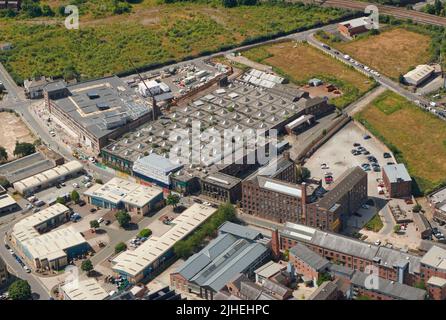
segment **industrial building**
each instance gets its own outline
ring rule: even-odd
[[[307,247],[302,244],[298,244],[289,250],[289,261],[293,264],[294,268],[296,274],[301,276],[304,282],[313,282],[315,285],[320,275],[326,272],[331,264],[329,261]]]
[[[154,186],[146,186],[127,180],[115,177],[103,185],[97,183],[83,193],[88,203],[98,207],[115,210],[124,209],[130,213],[145,215],[161,207],[164,203],[163,190]]]
[[[86,300],[103,300],[109,297],[109,295],[96,279],[92,278],[85,279],[76,279],[71,282],[66,283],[59,287],[60,291],[63,295],[63,300],[73,300],[77,301]]]
[[[367,199],[367,174],[358,167],[347,169],[328,190],[322,189],[320,180],[301,184],[297,184],[275,178],[276,175],[268,176],[258,172],[243,182],[241,207],[245,213],[257,216],[281,223],[288,221],[300,223],[319,228],[323,230],[339,231],[344,221],[360,208]],[[294,170],[294,166],[289,166],[283,161],[281,162],[290,170]]]
[[[25,196],[28,196],[47,188],[53,186],[70,178],[78,176],[79,174],[83,172],[83,165],[78,161],[73,160],[67,163],[42,172],[35,175],[13,183],[13,188],[19,193]]]
[[[48,269],[59,270],[64,267],[75,257],[85,253],[90,249],[89,245],[80,233],[72,227],[52,230],[69,220],[70,210],[63,205],[58,203],[21,220],[14,225],[11,235],[11,242],[28,264],[37,269]]]
[[[428,196],[429,203],[433,212],[433,220],[441,224],[446,224],[446,188],[443,188],[433,193]]]
[[[117,139],[127,132],[134,129],[152,119],[152,105],[128,86],[125,82],[116,76],[93,80],[67,86],[64,82],[56,82],[46,85],[44,91],[45,105],[54,121],[61,123],[67,132],[77,144],[96,154],[100,154],[100,149],[108,144],[110,139]]]
[[[164,114],[157,120],[140,127],[136,130],[102,149],[101,154],[104,163],[130,174],[136,162],[144,157],[154,153],[167,158],[172,152],[181,153],[183,146],[187,144],[189,159],[182,159],[185,166],[170,176],[171,188],[182,193],[190,193],[201,189],[206,176],[219,172],[242,178],[229,172],[236,167],[222,163],[224,157],[233,156],[238,149],[251,147],[242,143],[244,136],[261,132],[268,132],[272,129],[277,129],[279,133],[284,133],[284,126],[303,115],[310,114],[318,117],[333,111],[333,107],[328,104],[327,99],[321,98],[312,98],[305,92],[278,84],[271,88],[266,88],[250,84],[240,79],[236,79],[223,86],[217,88],[185,105],[180,104]],[[234,133],[234,142],[214,147],[210,141],[204,141],[203,129],[212,130],[223,137],[225,130]],[[237,172],[246,172],[246,168],[238,164]],[[200,138],[191,137],[194,129],[198,131]],[[199,154],[199,161],[192,161],[192,156]],[[196,122],[200,124],[199,128],[192,127]],[[216,197],[222,198],[217,191]],[[228,196],[223,197],[226,201]]]
[[[435,71],[434,67],[427,65],[418,65],[416,68],[410,71],[404,75],[404,79],[406,83],[414,86],[418,86],[421,84],[431,76]]]
[[[389,280],[410,285],[416,284],[420,279],[423,273],[421,266],[421,257],[410,254],[397,250],[371,244],[352,238],[327,231],[318,230],[318,229],[298,224],[287,222],[282,229],[273,232],[272,250],[275,252],[289,250],[299,243],[307,247],[334,264],[338,264],[350,269],[357,270],[365,272],[367,266],[375,266],[379,271],[379,277]]]
[[[145,278],[150,278],[154,274],[174,257],[173,246],[178,242],[190,235],[197,228],[215,213],[216,209],[211,207],[194,203],[191,207],[186,210],[173,221],[174,225],[169,231],[159,237],[152,236],[146,241],[133,251],[126,251],[120,254],[112,260],[112,268],[115,273],[124,276],[132,283],[136,283]]]
[[[348,38],[352,38],[356,37],[356,36],[369,31],[371,29],[367,26],[369,25],[368,18],[369,17],[361,17],[359,18],[354,19],[344,22],[343,22],[338,25],[338,29],[340,33]]]
[[[19,209],[20,209],[15,199],[7,193],[6,189],[1,186],[0,184],[0,215],[7,213],[10,213]]]
[[[370,275],[362,272],[356,271],[351,281],[352,287],[352,294],[353,298],[364,297],[368,297],[374,300],[425,300],[427,297],[427,291],[397,282],[381,278],[377,278],[378,282],[370,286],[368,279]]]
[[[411,188],[412,184],[412,180],[404,164],[400,163],[401,164],[387,165],[383,166],[382,173],[384,184],[390,197],[395,198],[408,198],[412,196]]]
[[[264,238],[262,234],[255,230],[228,222],[224,225],[224,232],[220,232],[219,236],[211,241],[204,249],[190,257],[176,272],[170,275],[171,281],[171,286],[179,290],[195,294],[207,300],[213,300],[214,295],[222,289],[238,274],[242,273],[248,276],[253,276],[255,270],[266,262],[270,255],[270,251],[268,247],[269,240]]]
[[[170,188],[172,183],[171,180],[171,175],[183,168],[183,164],[174,163],[168,159],[162,156],[153,153],[145,157],[138,159],[134,162],[132,170],[133,176],[142,182],[152,183],[164,188]]]

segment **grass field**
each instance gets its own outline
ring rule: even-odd
[[[383,227],[383,223],[379,215],[377,214],[375,214],[367,223],[364,227],[368,230],[375,232],[379,232],[382,228]]]
[[[355,118],[365,125],[370,131],[390,147],[395,154],[399,162],[404,162],[408,168],[409,172],[416,182],[421,192],[428,192],[433,188],[442,183],[446,177],[446,123],[429,113],[424,111],[395,93],[387,91],[376,99],[365,109],[356,115]]]
[[[346,53],[375,70],[396,80],[398,80],[400,74],[404,74],[417,65],[429,62],[431,58],[431,53],[430,49],[432,38],[427,35],[407,30],[404,28],[392,28],[375,35],[370,35],[348,42],[331,42],[331,45],[341,51]]]
[[[348,15],[346,10],[322,8],[316,6],[268,4],[230,8],[224,8],[218,2],[204,3],[185,2],[168,4],[159,4],[154,0],[146,0],[134,5],[131,13],[119,15],[111,15],[105,5],[103,14],[94,13],[99,1],[88,1],[89,7],[81,9],[80,30],[68,30],[63,27],[64,17],[57,14],[54,18],[44,17],[26,20],[22,17],[0,19],[0,42],[10,42],[15,46],[13,50],[0,54],[0,60],[18,82],[33,75],[65,75],[70,73],[79,74],[85,79],[117,73],[131,69],[130,58],[139,67],[175,60],[244,43],[256,39],[308,28],[321,23],[325,23]],[[45,1],[53,7],[68,1]]]
[[[303,43],[297,44],[290,42],[285,42],[268,46],[258,47],[243,53],[243,55],[252,60],[273,66],[277,72],[285,76],[297,84],[305,84],[310,79],[316,77],[334,84],[340,88],[343,93],[341,97],[336,98],[332,101],[338,108],[342,108],[355,101],[361,96],[375,85],[374,81],[360,73],[309,45]]]

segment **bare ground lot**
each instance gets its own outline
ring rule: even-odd
[[[379,35],[369,36],[348,42],[340,43],[332,43],[332,45],[341,51],[350,55],[359,61],[380,72],[394,79],[398,79],[399,75],[407,73],[409,69],[419,64],[427,63],[431,56],[429,50],[431,39],[429,36],[418,33],[401,28],[395,28],[383,32]]]
[[[285,76],[298,85],[306,85],[311,78],[318,78],[322,80],[326,83],[331,83],[341,91],[342,95],[330,101],[340,109],[355,101],[373,87],[374,83],[371,79],[329,56],[324,54],[317,49],[307,44],[291,42],[284,42],[277,44],[259,47],[243,52],[243,55],[251,60],[272,66],[276,72]]]
[[[31,132],[19,117],[13,113],[5,112],[0,112],[0,146],[3,146],[7,151],[9,159],[13,159],[13,153],[15,146],[16,141],[23,142],[27,142],[32,143],[35,139]]]

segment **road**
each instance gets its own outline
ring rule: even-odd
[[[50,296],[49,292],[41,282],[35,275],[26,273],[21,266],[5,247],[2,240],[2,245],[0,245],[0,254],[3,259],[8,266],[8,269],[12,274],[21,279],[28,281],[31,287],[33,299],[38,300],[49,300]],[[13,224],[16,222],[13,219],[11,222],[4,225],[0,228],[0,234],[3,238],[7,231],[11,229]]]
[[[446,119],[438,114],[439,109],[433,108],[429,106],[430,101],[423,97],[409,91],[404,88],[398,83],[383,75],[376,75],[369,72],[365,71],[363,67],[355,64],[354,61],[344,59],[344,54],[338,50],[331,49],[323,47],[323,43],[314,38],[314,33],[312,33],[307,36],[306,40],[316,48],[328,54],[350,66],[356,70],[372,78],[376,81],[382,86],[394,92],[421,107],[430,108],[435,111],[435,115],[442,120],[446,120]],[[365,66],[367,65],[360,62],[362,61],[355,61],[358,63],[362,64]],[[339,54],[335,54],[336,51]]]

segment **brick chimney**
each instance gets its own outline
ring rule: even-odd
[[[307,210],[306,205],[307,207],[307,195],[306,184],[304,181],[301,185],[301,207],[302,205],[301,212],[302,212],[301,221],[298,221],[299,223],[306,224]]]
[[[275,259],[279,259],[281,255],[280,250],[280,246],[279,233],[277,228],[275,228],[272,232],[271,248],[273,255],[273,256]]]

